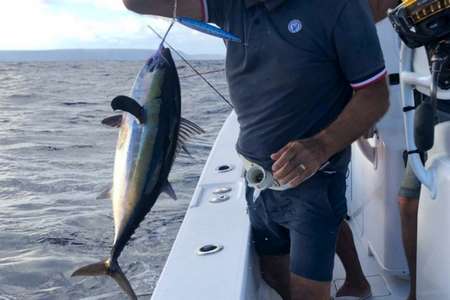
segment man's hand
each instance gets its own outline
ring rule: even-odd
[[[375,126],[372,127],[364,133],[362,137],[365,139],[369,139],[374,137],[377,133],[377,130]]]
[[[272,167],[275,179],[281,184],[288,184],[292,187],[296,187],[308,178],[317,172],[322,165],[332,156],[345,148],[375,125],[377,120],[381,118],[388,109],[389,105],[388,90],[384,78],[381,80],[361,89],[355,91],[354,95],[337,119],[329,126],[311,138],[291,142],[270,157],[275,161]]]
[[[289,143],[276,153],[271,155],[271,158],[275,161],[272,167],[274,178],[282,185],[287,184],[291,187],[295,187],[317,172],[322,165],[328,160],[329,155],[325,146],[319,139],[313,138],[298,140]]]

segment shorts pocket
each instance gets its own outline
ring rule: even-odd
[[[297,212],[300,216],[307,214],[312,216],[323,217],[329,217],[333,215],[333,210],[330,204],[328,197],[328,175],[318,173],[313,177],[308,180],[298,187],[289,191],[291,197],[296,199],[295,204],[295,208]]]
[[[286,196],[284,192],[280,191],[266,190],[268,191],[264,191],[264,195],[263,195],[267,209],[268,214],[272,220],[280,224],[283,224],[290,221],[295,218],[296,214],[294,203],[294,199]]]
[[[285,226],[296,231],[308,234],[312,234],[318,232],[327,232],[331,229],[334,229],[337,219],[328,197],[328,185],[329,181],[327,175],[317,174],[296,188],[288,190],[282,192],[284,198],[290,200],[291,204],[291,213],[290,217],[283,220]]]

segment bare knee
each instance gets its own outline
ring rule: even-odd
[[[289,299],[289,295],[290,291],[289,284],[290,284],[289,279],[290,274],[289,269],[289,258],[288,254],[283,256],[261,256],[260,258],[261,274],[265,282],[271,287],[278,292],[281,297],[286,300]]]
[[[281,283],[281,278],[284,276],[281,273],[274,270],[267,270],[267,269],[261,272],[262,277],[267,284],[272,287],[275,287],[280,285]]]
[[[292,273],[291,274],[291,300],[330,300],[330,282],[322,282],[316,281],[301,277]]]
[[[289,256],[283,256],[261,256],[260,259],[261,272],[264,279],[273,280],[278,280],[283,277],[286,278],[289,274]]]

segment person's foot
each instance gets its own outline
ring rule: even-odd
[[[359,283],[353,283],[346,281],[344,283],[339,289],[336,294],[336,297],[341,297],[345,296],[358,297],[365,298],[370,296],[371,295],[371,291],[370,286],[367,280],[365,280]],[[411,300],[413,299],[409,299],[407,300]]]

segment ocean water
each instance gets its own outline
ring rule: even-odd
[[[78,267],[108,257],[113,235],[113,225],[111,201],[95,197],[111,184],[117,130],[100,125],[102,119],[113,114],[109,104],[116,95],[128,93],[142,62],[111,62],[0,63],[0,299],[126,299],[117,286],[110,278],[71,278],[70,274]],[[149,299],[183,218],[192,194],[216,135],[230,110],[209,87],[196,76],[190,77],[193,72],[182,63],[178,63],[182,89],[183,116],[199,124],[207,133],[187,144],[195,160],[181,155],[176,161],[169,177],[180,200],[174,201],[163,195],[141,225],[120,258],[120,263],[137,293],[144,299]],[[204,75],[222,92],[227,96],[227,88],[223,71]],[[198,71],[205,72],[223,69],[223,61],[199,61],[194,63]]]

